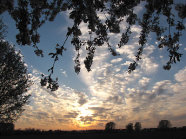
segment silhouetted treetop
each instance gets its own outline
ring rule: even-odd
[[[139,46],[136,56],[136,59],[129,65],[128,70],[129,73],[136,69],[139,60],[142,58],[143,50],[146,46],[149,33],[154,32],[156,35],[156,39],[159,43],[157,47],[161,48],[166,47],[168,52],[169,59],[164,68],[165,70],[169,70],[172,64],[180,61],[181,53],[179,53],[180,44],[179,43],[180,37],[185,27],[183,23],[186,16],[186,4],[181,3],[176,5],[176,0],[49,0],[17,0],[17,4],[12,0],[0,0],[1,7],[0,14],[7,10],[16,23],[16,27],[20,32],[16,35],[17,43],[21,45],[32,45],[35,49],[36,55],[43,56],[42,50],[39,49],[37,45],[40,41],[40,36],[38,30],[46,21],[53,21],[60,12],[69,11],[69,18],[73,20],[73,25],[69,27],[63,44],[57,44],[54,52],[49,53],[54,60],[54,63],[49,70],[50,73],[48,77],[42,79],[49,84],[47,85],[54,85],[48,82],[53,72],[55,63],[63,53],[65,49],[65,43],[70,35],[72,38],[70,43],[74,46],[77,53],[76,59],[74,60],[75,64],[74,68],[76,73],[79,73],[81,64],[79,59],[80,55],[80,51],[84,46],[88,52],[84,62],[87,71],[91,71],[91,67],[93,60],[96,48],[104,44],[108,45],[108,49],[113,56],[117,56],[118,54],[115,49],[123,47],[127,44],[130,39],[130,36],[132,32],[131,27],[134,25],[140,25],[141,30],[138,42]],[[122,34],[117,46],[113,46],[111,45],[109,33]],[[89,31],[90,39],[85,40],[81,38],[82,32],[80,25],[82,23],[86,23],[88,28],[87,33]],[[144,12],[141,16],[134,12],[134,9],[142,3],[144,1]],[[125,31],[121,32],[121,27],[124,21],[127,23]],[[167,20],[164,27],[161,23],[162,17]],[[104,15],[105,19],[100,18],[100,14]]]
[[[163,129],[170,128],[171,126],[171,122],[168,120],[163,120],[159,121],[159,123],[158,128]]]
[[[110,131],[115,129],[116,124],[113,122],[108,122],[107,124],[106,122],[105,129],[106,131]]]
[[[140,131],[142,127],[140,122],[136,122],[134,126],[135,130],[136,131]]]
[[[133,127],[133,123],[130,123],[126,125],[126,128],[127,132],[132,132],[134,130]]]

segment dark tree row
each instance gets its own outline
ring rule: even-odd
[[[139,132],[142,128],[142,126],[140,122],[136,122],[134,126],[133,127],[133,123],[130,123],[126,125],[126,130],[129,132],[133,132],[134,131]],[[168,120],[161,120],[160,122],[159,120],[158,128],[161,129],[166,129],[171,127],[171,122]],[[111,131],[115,129],[116,125],[114,122],[108,122],[107,124],[106,122],[105,129],[107,131]]]

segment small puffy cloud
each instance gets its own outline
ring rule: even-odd
[[[150,78],[144,77],[143,78],[138,81],[140,82],[138,82],[140,86],[144,87],[147,86],[150,81]]]
[[[143,57],[143,58],[140,62],[140,66],[146,73],[151,74],[157,71],[157,70],[159,66],[158,64],[154,62],[152,58],[147,57]]]
[[[94,116],[81,116],[80,119],[80,121],[84,123],[85,124],[90,124],[96,120],[92,117]]]
[[[163,59],[163,57],[164,56],[160,55],[160,58]]]
[[[67,76],[67,74],[65,70],[61,69],[60,69],[62,76],[63,74],[66,78]]]
[[[183,67],[185,68],[179,71],[179,72],[175,74],[175,77],[176,81],[181,82],[186,82],[186,67]]]
[[[90,110],[94,111],[94,112],[99,114],[100,113],[104,113],[108,111],[109,109],[102,107],[89,107]]]
[[[79,113],[75,112],[71,112],[67,113],[65,116],[64,114],[64,118],[76,118],[77,117]]]
[[[126,62],[120,65],[124,66],[128,66],[127,67],[133,62],[131,61],[124,61]]]
[[[151,97],[153,97],[161,95],[169,95],[167,96],[173,95],[172,88],[171,89],[172,84],[171,81],[167,80],[165,80],[163,81],[157,82],[154,86],[153,88]]]
[[[79,97],[79,98],[78,102],[81,106],[88,102],[88,98],[87,97],[84,93],[80,92],[77,92],[77,94]]]
[[[119,95],[115,95],[113,96],[109,96],[107,100],[106,101],[107,103],[110,102],[114,104],[114,105],[116,104],[120,105],[118,104],[124,104],[125,102],[123,98],[124,97],[122,97]]]
[[[136,39],[138,39],[140,35],[139,33],[141,32],[141,28],[139,26],[135,25],[134,24],[131,28],[131,31],[134,32],[133,38]]]
[[[122,48],[117,48],[116,50],[120,55],[124,55],[125,56],[129,59],[134,60],[135,59],[135,55],[137,51],[137,47],[138,49],[137,45],[139,44],[134,44],[130,45],[126,45],[121,47]]]
[[[157,71],[157,70],[159,66],[156,62],[153,57],[149,56],[154,52],[155,48],[153,45],[150,45],[146,47],[145,46],[144,51],[142,57],[142,58],[139,62],[139,64],[142,70],[149,74],[151,74]]]
[[[111,63],[117,63],[122,61],[124,59],[120,58],[116,58],[118,59],[113,59],[112,58]]]

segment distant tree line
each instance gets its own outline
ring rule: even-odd
[[[140,132],[142,130],[142,126],[140,122],[136,122],[133,127],[133,123],[130,123],[126,125],[126,131],[130,133],[134,131],[136,132]],[[6,132],[13,131],[14,129],[14,124],[10,123],[0,123],[0,133],[2,132]],[[167,129],[171,127],[171,122],[168,120],[162,120],[160,121],[159,122],[159,123],[157,127],[159,129]],[[112,122],[109,122],[105,124],[105,131],[110,132],[116,130],[116,123]],[[31,129],[26,129],[26,131],[32,133],[37,133],[35,132],[40,133],[41,131],[42,130]]]
[[[126,130],[127,132],[131,132],[136,131],[137,132],[141,131],[142,127],[141,123],[140,122],[136,122],[133,126],[133,123],[130,123],[126,125]],[[159,123],[157,127],[159,129],[166,129],[171,128],[171,122],[168,120],[162,120],[160,121],[159,122]],[[110,122],[106,123],[105,127],[105,131],[111,131],[115,130],[116,124],[113,122]]]

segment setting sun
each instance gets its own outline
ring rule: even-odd
[[[80,112],[79,118],[80,117],[90,116],[94,113],[92,111],[88,110],[89,109],[85,107],[81,107],[79,108],[78,108]]]
[[[93,122],[92,119],[93,121],[92,116],[93,112],[87,109],[89,108],[85,106],[83,107],[79,107],[78,109],[80,113],[77,117],[76,120],[79,126],[83,127],[87,127],[93,124],[91,123]],[[87,120],[88,118],[89,120],[88,121],[90,122],[87,122]]]

